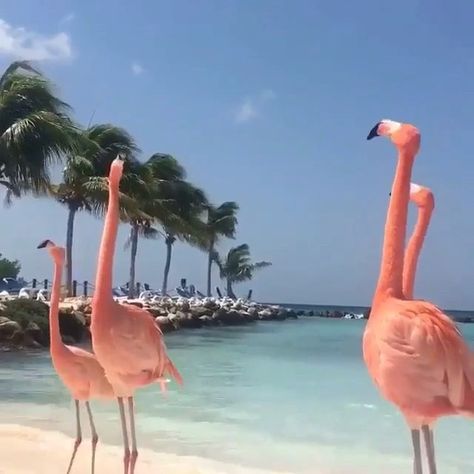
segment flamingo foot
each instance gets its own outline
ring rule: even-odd
[[[129,474],[130,458],[130,451],[127,447],[124,452],[123,462],[124,464],[124,474]]]
[[[75,439],[73,450],[68,467],[67,472],[67,474],[70,474],[75,457],[77,453],[77,451],[82,441],[82,439],[83,438],[79,437]]]
[[[138,456],[138,452],[139,451],[135,450],[131,452],[130,461],[130,469],[129,474],[134,474],[135,470],[135,467]]]
[[[96,433],[92,438],[92,459],[91,470],[91,474],[95,474],[95,465],[96,449],[98,442],[98,436]]]

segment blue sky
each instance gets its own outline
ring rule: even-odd
[[[474,159],[472,149],[472,129],[474,108],[473,5],[461,1],[417,0],[343,2],[339,1],[228,0],[112,2],[19,0],[3,3],[0,15],[0,66],[2,70],[14,57],[31,58],[57,85],[60,95],[74,107],[75,118],[85,125],[95,111],[94,122],[111,122],[129,129],[143,150],[143,159],[157,151],[171,153],[186,166],[190,180],[204,188],[215,203],[233,199],[241,205],[237,240],[222,242],[221,250],[247,241],[256,259],[271,260],[274,266],[261,272],[251,284],[257,298],[270,301],[333,304],[370,304],[378,270],[384,220],[395,162],[393,148],[384,140],[365,142],[366,133],[378,119],[387,118],[415,123],[422,131],[422,149],[415,165],[413,181],[432,187],[436,198],[436,209],[419,268],[416,294],[449,308],[474,308],[473,203]],[[34,247],[44,238],[65,242],[66,209],[48,200],[21,199],[8,209],[0,208],[3,225],[0,248],[6,256],[20,258],[26,278],[50,276],[49,259]],[[80,280],[93,278],[102,222],[84,214],[77,218],[75,240],[75,276]],[[182,245],[175,245],[170,283],[175,286],[183,275],[201,289],[205,288],[206,255]],[[140,241],[137,279],[158,286],[161,281],[164,261],[163,241]],[[128,280],[129,255],[123,248],[128,230],[124,225],[120,232],[115,274],[117,283]]]

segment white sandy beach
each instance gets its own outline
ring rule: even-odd
[[[0,474],[64,474],[72,448],[73,440],[62,433],[42,430],[35,428],[10,424],[0,425]],[[178,456],[170,454],[156,453],[150,450],[142,449],[140,455],[136,469],[136,474],[155,474],[159,472],[171,474],[271,474],[271,471],[265,471],[227,464],[190,456]],[[118,447],[99,444],[97,449],[96,468],[97,474],[122,472],[122,450]],[[72,472],[77,473],[85,473],[90,472],[90,460],[91,450],[90,441],[87,437],[80,446]]]

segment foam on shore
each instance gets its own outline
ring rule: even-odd
[[[73,439],[61,433],[13,424],[2,424],[0,428],[0,474],[64,474],[73,445]],[[159,472],[165,472],[171,474],[273,474],[272,471],[267,471],[218,462],[193,456],[178,456],[173,454],[157,453],[147,449],[141,449],[136,469],[136,474],[155,474]],[[98,444],[96,460],[96,473],[121,472],[122,466],[122,452],[121,447]],[[90,463],[91,449],[90,440],[86,437],[79,448],[72,472],[75,473],[90,472]],[[280,471],[278,474],[285,474]]]

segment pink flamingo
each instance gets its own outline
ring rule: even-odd
[[[414,285],[416,271],[420,253],[426,236],[435,204],[434,195],[430,189],[414,183],[410,183],[410,201],[414,203],[417,207],[417,220],[412,234],[405,249],[403,273],[403,293],[406,299],[413,299]],[[422,425],[422,432],[428,431],[429,433],[429,446],[426,442],[428,436],[425,434],[425,444],[429,466],[429,470],[431,474],[436,473],[435,455],[434,446],[433,430],[434,420],[431,425]]]
[[[106,377],[103,369],[91,353],[73,346],[67,346],[62,341],[59,326],[59,309],[60,287],[65,257],[65,249],[55,245],[51,240],[45,240],[37,246],[47,249],[54,262],[54,272],[49,314],[50,338],[50,352],[53,365],[59,377],[70,393],[75,402],[76,416],[76,437],[67,472],[69,474],[71,470],[78,448],[82,440],[82,435],[80,417],[80,401],[84,402],[87,410],[92,436],[92,451],[91,472],[95,472],[95,457],[98,438],[89,402],[90,398],[114,399],[114,395],[112,387]]]
[[[417,207],[418,211],[416,224],[406,248],[404,258],[403,281],[403,293],[406,299],[413,299],[414,284],[418,260],[428,229],[435,204],[434,195],[430,189],[411,182],[409,198]]]
[[[383,119],[372,128],[367,139],[381,135],[388,136],[398,151],[398,159],[386,221],[380,272],[370,314],[363,337],[363,356],[369,372],[382,395],[399,408],[411,430],[414,455],[414,474],[422,474],[422,467],[420,447],[420,429],[422,429],[426,446],[431,446],[432,441],[428,427],[440,416],[473,411],[474,407],[473,385],[474,379],[469,349],[453,321],[434,305],[426,301],[406,299],[403,292],[403,259],[409,197],[409,187],[412,168],[420,143],[420,134],[415,126]],[[428,449],[430,472],[436,472],[434,450]]]
[[[181,384],[183,379],[169,358],[167,354],[162,332],[149,312],[136,306],[119,304],[113,299],[112,286],[113,260],[119,221],[119,186],[123,171],[123,161],[119,156],[112,162],[109,173],[109,194],[108,205],[99,252],[95,291],[92,302],[91,329],[93,348],[98,360],[103,367],[117,397],[121,421],[124,447],[124,474],[134,473],[138,453],[137,449],[133,395],[136,389],[156,382],[162,384],[164,375],[168,374]],[[130,421],[131,453],[129,446],[129,440],[125,415],[124,397],[128,399],[128,405]]]

